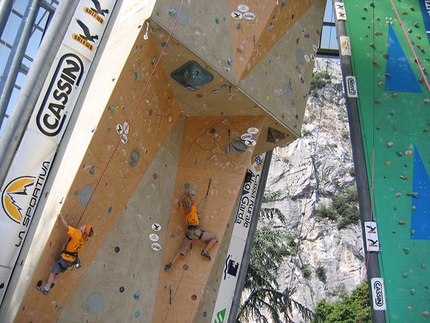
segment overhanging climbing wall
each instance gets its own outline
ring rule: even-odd
[[[18,278],[18,292],[7,298],[9,307],[0,313],[12,322],[92,322],[210,322],[214,310],[231,234],[243,182],[252,159],[273,148],[291,142],[299,135],[320,36],[325,0],[281,1],[250,1],[246,4],[236,1],[181,1],[159,0],[149,20],[117,20],[111,37],[137,37],[131,50],[104,54],[102,68],[108,70],[121,54],[127,56],[121,74],[106,72],[102,81],[94,78],[88,93],[92,96],[102,96],[100,101],[88,96],[83,102],[83,110],[103,111],[101,119],[91,120],[93,132],[84,157],[69,161],[80,165],[74,173],[68,173],[61,167],[67,158],[62,159],[55,185],[66,176],[74,179],[55,195],[46,188],[44,214],[29,248],[43,250],[36,261],[23,254],[21,264],[25,269]],[[204,228],[216,232],[221,242],[210,252],[214,259],[210,262],[200,257],[201,242],[194,245],[195,252],[178,261],[169,273],[164,272],[163,267],[173,256],[181,242],[185,226],[178,210],[177,202],[187,185],[196,191],[195,200],[202,211]],[[73,268],[58,278],[56,285],[46,297],[34,288],[40,279],[44,282],[67,237],[54,216],[60,208],[72,226],[89,222],[95,227],[95,235],[82,253],[83,269]],[[146,1],[137,0],[122,7],[120,16],[134,17]],[[50,236],[46,244],[37,242],[41,234]],[[83,133],[67,132],[76,142]],[[54,227],[52,232],[40,229],[48,222]],[[102,94],[107,79],[112,82],[110,90]],[[65,156],[71,156],[69,148],[64,142]]]
[[[359,2],[352,0],[345,0],[346,24],[346,33],[349,39],[340,39],[341,52],[345,55],[351,55],[352,69],[357,81],[358,95],[358,104],[372,207],[369,211],[377,225],[379,240],[372,242],[380,247],[379,260],[381,275],[385,283],[386,303],[382,304],[382,299],[374,295],[375,308],[386,308],[386,322],[424,322],[429,319],[430,307],[430,262],[430,149],[430,89],[428,73],[429,63],[429,38],[430,22],[428,12],[428,0],[377,1]]]

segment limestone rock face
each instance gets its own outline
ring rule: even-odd
[[[360,223],[339,231],[336,222],[325,219],[314,218],[315,208],[321,203],[329,206],[331,197],[346,188],[355,185],[354,169],[348,123],[339,60],[316,59],[315,72],[327,72],[334,77],[327,85],[309,96],[301,137],[285,147],[279,147],[274,150],[265,192],[281,192],[280,196],[270,202],[263,203],[262,208],[277,208],[287,217],[286,229],[297,235],[298,252],[282,265],[282,272],[279,278],[282,288],[288,287],[296,290],[291,298],[313,310],[318,300],[325,299],[330,302],[338,300],[343,296],[350,293],[365,277],[364,249]],[[275,227],[281,223],[272,223]],[[296,322],[301,320],[296,316]]]

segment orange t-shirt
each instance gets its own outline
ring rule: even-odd
[[[188,226],[192,225],[193,226],[199,226],[199,220],[197,208],[193,205],[191,205],[191,209],[190,212],[185,212],[185,211],[182,205],[180,207],[180,211],[183,215],[187,225]]]
[[[66,246],[66,251],[71,252],[78,252],[82,250],[82,249],[85,245],[87,241],[87,239],[85,238],[80,230],[70,226],[67,233],[70,237],[70,239]],[[62,253],[61,257],[65,260],[71,262],[75,262],[76,258],[68,254],[64,253]]]

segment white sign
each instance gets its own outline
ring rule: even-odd
[[[376,222],[370,221],[366,221],[365,224],[365,234],[367,249],[368,252],[378,252],[380,251],[379,240]]]
[[[340,46],[341,56],[351,56],[351,52],[350,41],[349,37],[345,36],[340,36],[339,38]]]
[[[344,4],[345,3],[339,2],[335,2],[335,6],[336,18],[338,20],[347,20],[346,15]]]
[[[385,295],[384,282],[383,278],[372,278],[371,281],[372,298],[373,304],[373,309],[376,310],[386,310],[386,304]]]
[[[356,79],[354,76],[346,76],[345,78],[347,97],[352,98],[358,98],[358,93]]]
[[[212,318],[212,323],[226,323],[231,309],[233,297],[237,282],[237,276],[239,272],[248,235],[251,218],[254,208],[256,195],[260,180],[261,170],[264,160],[265,154],[256,157],[255,161],[248,168],[244,183],[242,190],[242,194],[238,209],[228,252],[225,261],[219,290]]]

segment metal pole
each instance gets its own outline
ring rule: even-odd
[[[231,308],[228,319],[227,323],[235,323],[240,303],[245,280],[250,260],[251,252],[254,238],[259,218],[260,210],[265,189],[271,161],[273,152],[271,149],[270,151],[266,152],[265,159],[262,170],[257,192],[251,220],[242,260],[242,264],[240,268],[237,280],[236,288],[234,292]]]
[[[4,118],[17,76],[20,70],[23,58],[31,35],[32,29],[36,19],[39,8],[39,0],[33,0],[27,7],[16,35],[3,75],[3,77],[0,82],[0,128],[4,119]]]
[[[9,16],[12,10],[13,4],[13,0],[4,0],[0,1],[0,38],[2,35],[7,22]]]
[[[2,186],[16,151],[22,138],[45,80],[53,62],[79,2],[79,0],[61,1],[52,20],[35,58],[31,68],[9,119],[5,126],[4,132],[0,138],[0,150],[2,153],[0,156],[0,187]]]
[[[362,233],[365,251],[368,265],[367,269],[367,273],[370,289],[370,279],[376,277],[381,277],[378,258],[378,253],[371,253],[367,252],[365,237],[365,227],[364,222],[371,220],[370,214],[371,206],[367,169],[366,167],[364,149],[359,116],[357,98],[349,98],[345,95],[351,138],[356,181],[360,211],[360,215],[362,227]],[[341,59],[341,68],[343,76],[344,89],[347,89],[345,76],[353,76],[350,56],[340,55]],[[372,309],[372,323],[386,323],[385,311]],[[345,20],[336,21],[337,37],[346,36]],[[335,3],[339,0],[333,0],[333,10],[335,10]]]

